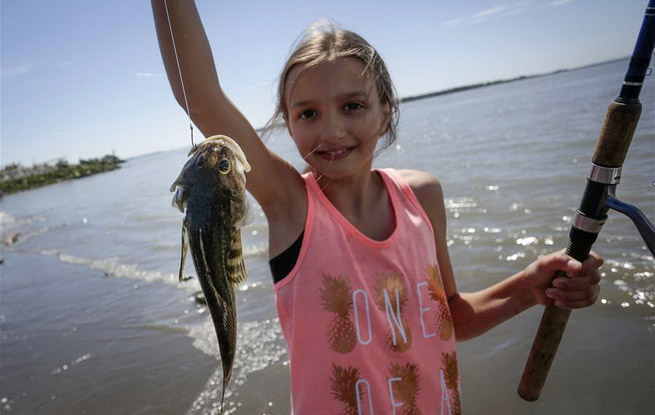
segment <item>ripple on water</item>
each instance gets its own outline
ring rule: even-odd
[[[519,252],[512,255],[506,256],[505,260],[508,261],[515,261],[519,259],[525,258],[526,254],[525,252]]]
[[[532,236],[521,238],[520,238],[515,241],[519,245],[527,246],[530,245],[535,245],[539,243],[539,242],[538,238]]]
[[[655,308],[655,274],[652,270],[653,261],[651,257],[636,255],[626,255],[630,260],[625,260],[607,259],[601,270],[601,275],[607,283],[601,291],[601,304],[619,306],[622,308],[630,307],[631,305],[651,308]]]
[[[470,211],[478,207],[477,203],[473,198],[465,197],[461,197],[463,198],[445,199],[445,205],[447,210],[452,213],[455,213],[463,211]]]
[[[51,371],[51,375],[56,376],[60,375],[67,371],[73,367],[91,358],[93,356],[89,353],[87,353],[77,358],[72,361],[57,368]]]

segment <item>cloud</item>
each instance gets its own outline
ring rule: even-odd
[[[155,77],[160,78],[164,76],[163,74],[159,73],[140,72],[135,75],[138,77],[147,77],[145,78]]]
[[[503,13],[516,10],[519,10],[529,5],[529,1],[511,5],[503,5],[492,7],[493,8],[483,10],[474,14],[472,17],[478,19],[482,19],[486,18],[495,14]]]
[[[3,68],[1,71],[2,78],[3,77],[20,76],[28,73],[32,71],[36,66],[32,63],[22,63],[7,68]]]
[[[468,26],[480,23],[494,17],[517,14],[521,13],[527,10],[531,10],[544,7],[555,7],[564,5],[572,2],[574,0],[554,0],[549,2],[539,1],[525,1],[516,3],[497,5],[474,13],[474,14],[460,18],[455,19],[444,22],[444,25],[451,27],[455,27]]]
[[[546,3],[546,6],[554,7],[564,5],[572,2],[574,0],[557,0],[553,1]]]

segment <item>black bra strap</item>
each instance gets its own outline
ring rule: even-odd
[[[292,245],[280,254],[269,260],[269,265],[272,273],[274,284],[280,281],[289,274],[296,264],[302,244],[304,235],[304,229],[303,231]]]

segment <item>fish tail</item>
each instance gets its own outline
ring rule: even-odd
[[[222,391],[220,408],[220,412],[222,415],[224,408],[224,401],[227,384],[229,381],[229,379],[224,378],[223,381]]]

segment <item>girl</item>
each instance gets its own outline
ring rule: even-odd
[[[418,171],[371,170],[372,162],[378,140],[384,136],[386,147],[395,140],[399,103],[383,60],[366,41],[354,33],[329,27],[309,31],[292,53],[280,77],[276,118],[282,119],[309,169],[302,175],[264,145],[254,129],[222,91],[214,68],[212,54],[195,5],[191,0],[168,0],[168,14],[163,0],[152,0],[159,44],[171,86],[180,105],[186,107],[170,32],[174,34],[191,119],[205,135],[225,134],[238,141],[253,168],[247,177],[247,188],[263,208],[269,227],[269,247],[278,313],[290,357],[292,405],[295,414],[358,414],[423,413],[458,414],[461,410],[455,342],[473,338],[529,308],[553,299],[560,308],[580,308],[593,304],[598,298],[601,258],[594,254],[582,264],[559,252],[542,257],[522,271],[485,290],[474,293],[458,293],[446,244],[446,216],[441,185],[435,177]],[[551,280],[557,270],[564,270],[569,276]]]

